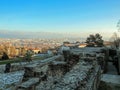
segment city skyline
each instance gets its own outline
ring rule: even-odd
[[[102,33],[105,37],[107,32],[107,36],[110,37],[112,34],[113,33],[117,31],[117,29],[116,25],[119,19],[120,19],[119,14],[120,16],[120,9],[119,11],[120,5],[120,1],[118,0],[115,1],[111,0],[99,0],[101,1],[95,0],[49,0],[5,0],[1,0],[0,7],[0,30],[14,31],[31,32],[47,32],[58,33],[62,33],[67,34],[65,33],[73,34],[78,36],[82,33],[83,37],[85,34],[86,33]]]

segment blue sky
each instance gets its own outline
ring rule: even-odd
[[[90,32],[113,32],[117,31],[116,25],[118,21],[120,18],[120,0],[0,0],[0,30],[4,30],[23,31],[33,31],[37,32],[41,31],[50,32],[67,32],[71,33]]]

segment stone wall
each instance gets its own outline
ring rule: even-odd
[[[64,77],[62,78],[61,79],[58,84],[56,84],[54,89],[52,90],[97,90],[98,86],[97,83],[93,83],[96,81],[96,82],[100,82],[100,78],[101,74],[100,75],[98,74],[100,69],[99,66],[95,66],[95,67],[92,65],[90,65],[85,62],[79,62],[78,64],[74,66],[72,70],[69,71],[71,72],[66,73]]]
[[[12,87],[10,86],[15,86],[22,82],[23,77],[24,73],[24,71],[19,71],[15,72],[8,73],[2,74],[0,74],[0,90],[7,90],[5,89]]]
[[[53,56],[53,57],[43,60],[31,61],[33,62],[27,63],[22,65],[22,68],[20,67],[19,69],[20,63],[17,68],[17,66],[14,66],[12,70],[13,71],[14,71],[22,69],[24,68],[24,71],[14,72],[9,73],[2,76],[2,74],[0,75],[1,77],[2,81],[0,81],[1,89],[8,90],[5,88],[12,88],[11,90],[15,90],[13,88],[18,87],[16,90],[97,90],[100,80],[101,74],[101,70],[100,65],[98,65],[96,56],[92,54],[95,54],[90,52],[91,56],[82,58],[79,49],[77,50],[72,50],[72,54],[71,52],[67,61],[64,60],[62,55]],[[2,79],[3,77],[3,76],[8,79],[6,79]],[[5,80],[10,84],[5,83]],[[3,85],[3,87],[1,83],[3,83],[5,84]],[[18,77],[20,78],[15,78]],[[9,82],[10,81],[11,81],[11,83]]]
[[[0,73],[4,73],[5,69],[5,65],[0,65]]]
[[[47,74],[47,79],[43,81],[39,82],[41,83],[37,85],[35,90],[97,90],[97,88],[98,88],[101,76],[101,69],[99,65],[98,65],[96,60],[94,60],[94,58],[89,59],[89,58],[84,59],[86,60],[80,59],[79,59],[78,63],[72,67],[71,65],[70,69],[71,68],[70,72],[69,70],[67,71],[61,68],[65,66],[65,63],[62,63],[58,62],[58,65],[56,65],[52,63],[49,68],[50,68],[52,69],[48,71],[51,72]],[[64,74],[63,71],[66,71]]]

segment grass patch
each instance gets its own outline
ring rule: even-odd
[[[24,60],[22,59],[24,58],[14,58],[14,59],[2,60],[0,61],[0,65],[10,63],[16,63]]]
[[[18,57],[20,58],[15,58],[6,60],[2,60],[0,61],[0,65],[6,64],[9,63],[14,63],[23,62],[27,62],[26,59],[25,61],[23,57]],[[41,60],[51,57],[49,56],[45,56],[47,57],[42,56],[44,57],[36,56],[31,58],[33,59],[31,60]]]

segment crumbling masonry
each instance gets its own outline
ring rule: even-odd
[[[100,80],[102,71],[105,71],[101,69],[106,67],[105,66],[106,62],[105,61],[106,57],[104,54],[106,53],[101,52],[101,48],[97,49],[72,49],[69,54],[70,54],[69,60],[65,61],[63,55],[57,55],[47,59],[43,60],[31,61],[33,62],[28,63],[24,63],[20,65],[18,64],[16,68],[12,68],[13,72],[11,72],[7,74],[0,74],[0,90],[97,90]],[[16,66],[17,65],[12,65],[12,67]],[[18,78],[13,78],[15,77],[20,77]]]

